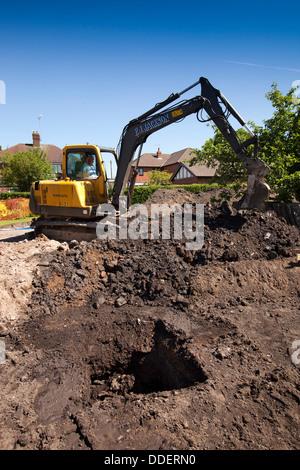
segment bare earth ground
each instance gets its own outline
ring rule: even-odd
[[[226,204],[210,205],[208,195],[192,195],[180,190],[163,192],[154,193],[149,203],[205,202],[205,242],[202,250],[188,251],[183,240],[127,240],[60,243],[43,237],[30,240],[24,234],[15,240],[2,233],[0,244],[1,315],[0,340],[5,345],[6,359],[0,366],[0,449],[163,450],[241,449],[299,449],[299,355],[294,342],[300,340],[299,321],[299,266],[295,255],[300,252],[299,230],[271,213],[239,213]]]

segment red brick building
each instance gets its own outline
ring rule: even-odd
[[[137,169],[138,169],[138,174],[136,180],[136,184],[142,184],[149,183],[149,173],[153,170],[163,169],[163,167],[166,162],[170,157],[170,154],[162,154],[159,148],[156,154],[146,153],[141,155]],[[132,172],[136,165],[136,159],[132,163],[131,170],[129,176],[129,182],[132,175]]]

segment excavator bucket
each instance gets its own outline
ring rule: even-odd
[[[270,188],[263,178],[260,179],[253,174],[248,176],[248,180],[247,189],[241,200],[239,201],[238,206],[241,209],[251,209],[255,208],[259,209],[263,209],[265,201],[268,200],[269,196]]]

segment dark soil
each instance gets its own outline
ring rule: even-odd
[[[172,202],[206,202],[204,244],[200,250],[188,251],[184,240],[99,240],[61,244],[52,252],[44,254],[39,275],[33,279],[31,298],[17,327],[7,325],[1,339],[6,340],[7,362],[1,366],[1,449],[122,449],[166,450],[229,449],[299,449],[299,366],[293,358],[295,340],[300,340],[299,323],[299,267],[296,256],[299,251],[299,230],[271,212],[238,212],[227,203],[213,205],[199,196],[176,191]],[[164,195],[162,191],[151,200],[162,202]]]

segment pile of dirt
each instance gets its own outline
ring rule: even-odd
[[[0,267],[1,299],[0,310],[1,326],[3,330],[6,323],[10,325],[24,315],[24,307],[30,300],[32,285],[32,281],[38,270],[43,258],[48,253],[56,250],[60,243],[53,240],[32,240],[24,239],[24,235],[12,237],[16,242],[9,243],[0,241]],[[10,230],[2,230],[6,238],[8,233],[18,234],[21,233],[14,229]]]
[[[200,203],[205,204],[211,201],[211,197],[216,196],[216,190],[210,191],[206,193],[199,193],[195,194],[191,192],[189,193],[185,190],[181,188],[167,189],[161,188],[156,190],[145,203],[145,206],[149,208],[153,204],[164,204],[172,206],[173,204],[177,204],[182,205],[186,203]],[[201,202],[199,201],[201,197]]]
[[[58,243],[39,258],[39,271],[31,278],[30,299],[25,300],[23,315],[2,333],[7,353],[7,364],[0,366],[2,381],[0,412],[2,416],[1,436],[2,448],[15,449],[242,449],[297,449],[299,445],[298,394],[299,365],[293,358],[295,341],[300,337],[298,322],[300,293],[298,284],[299,266],[295,260],[299,248],[299,230],[272,213],[237,211],[227,203],[213,205],[200,194],[195,196],[175,188],[164,202],[205,204],[204,219],[204,243],[200,250],[188,250],[185,239],[162,239],[95,240],[91,242]],[[49,246],[50,241],[41,237],[29,243]],[[162,204],[161,194],[154,194],[149,202]],[[19,242],[18,249],[24,249],[25,242]]]
[[[173,189],[167,189],[161,188],[155,191],[146,202],[145,205],[149,207],[152,204],[162,204],[162,203],[170,205],[175,204],[188,204],[195,203],[207,205],[208,204],[214,204],[220,202],[224,199],[224,191],[226,194],[226,198],[232,204],[236,203],[239,199],[236,195],[234,190],[229,188],[228,187],[225,192],[222,188],[210,188],[204,192],[188,192],[182,188],[178,188],[174,187]]]

